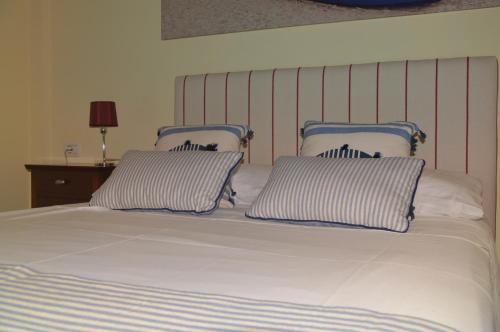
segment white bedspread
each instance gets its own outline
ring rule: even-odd
[[[219,210],[214,215],[200,217],[156,213],[124,212],[78,206],[67,206],[0,213],[0,264],[20,264],[41,272],[69,274],[87,278],[180,290],[245,297],[253,299],[286,301],[301,304],[356,307],[388,313],[421,317],[464,331],[494,331],[499,317],[498,271],[492,237],[486,222],[442,219],[416,219],[407,234],[361,229],[310,227],[251,221],[244,217],[241,210]]]

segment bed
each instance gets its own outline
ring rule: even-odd
[[[427,160],[427,167],[471,174],[483,182],[485,218],[474,220],[446,217],[416,217],[407,233],[340,227],[316,227],[250,219],[245,216],[246,206],[217,210],[207,215],[112,210],[80,204],[0,213],[0,330],[49,330],[186,331],[205,330],[236,331],[496,331],[500,329],[499,280],[493,233],[495,222],[497,64],[494,57],[394,62],[334,67],[304,68],[186,76],[176,78],[176,124],[249,123],[256,134],[246,147],[245,164],[274,164],[280,155],[297,155],[301,144],[301,125],[306,119],[350,122],[415,121],[428,133],[427,142],[419,148],[417,156]]]

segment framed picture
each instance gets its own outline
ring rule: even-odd
[[[500,6],[500,0],[162,0],[162,39],[172,39],[199,36],[285,27],[366,19],[462,10]]]

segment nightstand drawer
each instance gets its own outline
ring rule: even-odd
[[[32,181],[38,188],[38,194],[43,196],[64,197],[85,198],[92,194],[92,182],[93,174],[86,172],[80,172],[56,170],[34,170],[32,173]]]
[[[83,166],[50,165],[27,165],[26,168],[31,171],[31,179],[32,207],[38,207],[54,205],[87,202],[90,200],[92,193],[100,187],[110,175],[114,167]]]

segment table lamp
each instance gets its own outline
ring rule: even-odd
[[[105,138],[107,131],[107,127],[118,127],[115,102],[111,101],[94,101],[90,103],[90,114],[89,127],[96,127],[100,128],[100,132],[102,135],[102,162],[95,163],[96,165],[105,167],[113,164],[106,160],[106,143]]]

